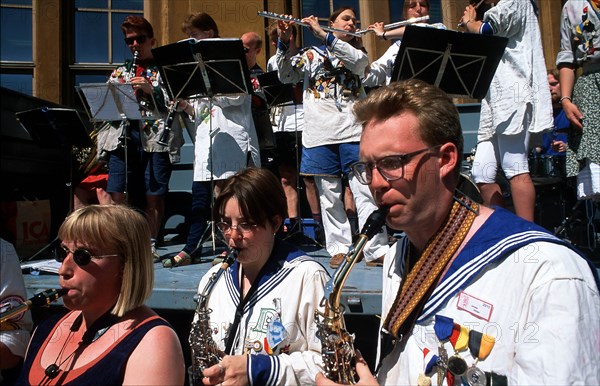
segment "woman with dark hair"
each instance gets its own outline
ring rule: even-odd
[[[169,268],[192,264],[192,257],[201,251],[199,243],[210,219],[210,206],[212,194],[217,195],[225,179],[247,166],[260,166],[259,145],[251,110],[252,95],[246,95],[220,96],[197,99],[190,103],[182,102],[185,111],[194,118],[196,132],[194,146],[194,178],[192,186],[192,206],[189,231],[185,247],[174,257],[163,260],[163,266]],[[191,38],[199,40],[219,37],[219,32],[215,21],[210,15],[200,12],[188,16],[182,25],[182,30]],[[210,190],[214,182],[214,191]]]
[[[230,248],[237,250],[237,259],[229,266],[214,286],[206,306],[210,310],[210,334],[219,350],[225,354],[220,363],[204,370],[203,384],[268,385],[314,384],[315,375],[321,370],[320,343],[315,334],[315,311],[323,296],[323,290],[328,278],[325,269],[302,251],[275,236],[287,214],[286,198],[280,183],[274,174],[267,169],[247,168],[224,181],[222,189],[213,206],[213,215]],[[198,290],[202,292],[208,282],[221,267],[216,265],[202,278]],[[191,333],[190,340],[193,349],[196,341],[203,336]],[[196,313],[195,322],[199,319]]]
[[[359,141],[362,130],[361,125],[353,118],[352,109],[354,102],[365,96],[361,81],[369,60],[363,48],[361,39],[352,35],[356,30],[356,14],[351,7],[342,7],[331,14],[329,25],[337,31],[331,32],[324,31],[314,15],[301,20],[308,24],[314,35],[323,41],[323,46],[307,48],[295,55],[289,50],[293,21],[278,21],[279,35],[277,58],[279,77],[283,83],[294,83],[304,81],[303,103],[304,109],[304,123],[302,157],[300,175],[313,176],[319,192],[327,251],[331,256],[330,267],[337,268],[352,244],[352,231],[342,197],[343,187],[342,178],[346,178],[356,204],[360,227],[376,208],[372,196],[366,187],[357,182],[350,172],[350,165],[358,160]],[[386,233],[379,233],[365,247],[365,258],[369,264],[380,264],[388,249]]]

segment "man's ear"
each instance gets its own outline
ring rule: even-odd
[[[442,177],[446,177],[448,175],[453,173],[456,167],[457,163],[462,162],[462,157],[458,154],[458,150],[455,144],[451,143],[446,143],[439,148],[440,156],[439,160],[440,164],[440,172]]]

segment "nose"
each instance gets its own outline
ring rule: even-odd
[[[76,265],[73,259],[73,255],[70,251],[65,258],[63,260],[59,268],[58,272],[59,276],[64,277],[68,277],[72,276],[73,269],[73,265]]]
[[[375,190],[380,190],[387,189],[389,186],[389,182],[380,174],[379,170],[375,167],[372,169],[371,176],[371,182],[369,185],[370,189]]]

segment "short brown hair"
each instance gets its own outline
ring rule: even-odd
[[[276,216],[280,216],[282,222],[287,216],[287,200],[281,184],[277,177],[268,169],[252,167],[249,167],[226,179],[224,185],[213,206],[213,217],[216,221],[220,221],[223,217],[225,207],[228,201],[232,198],[236,198],[239,204],[242,214],[246,220],[260,226],[264,226],[269,222],[272,226],[276,225],[274,220]]]
[[[152,25],[143,17],[135,15],[129,15],[124,21],[121,26],[121,31],[122,29],[124,35],[126,35],[128,31],[134,30],[138,33],[142,33],[149,38],[154,38],[153,29]]]
[[[370,93],[367,98],[356,102],[353,111],[358,121],[362,123],[363,129],[370,121],[384,121],[405,112],[410,112],[418,118],[420,138],[427,144],[432,147],[450,142],[456,145],[459,157],[463,157],[463,137],[458,110],[444,91],[421,80],[413,79],[399,82],[394,82],[387,86],[382,87]],[[460,171],[461,163],[459,158],[456,168],[456,176]]]

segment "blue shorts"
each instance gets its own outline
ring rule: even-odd
[[[351,165],[359,160],[359,142],[352,142],[348,143],[326,145],[310,148],[302,147],[301,167],[300,174],[307,176],[325,176],[340,177],[349,173]]]
[[[143,186],[145,189],[145,194],[149,196],[161,196],[167,194],[169,182],[172,170],[169,153],[165,152],[155,153],[149,153],[141,150],[141,146],[136,140],[139,134],[132,130],[132,140],[128,142],[127,172],[128,186],[127,192],[140,192]],[[125,172],[126,168],[123,148],[119,148],[114,151],[110,152],[108,163],[109,174],[107,188],[107,192],[125,192]]]

